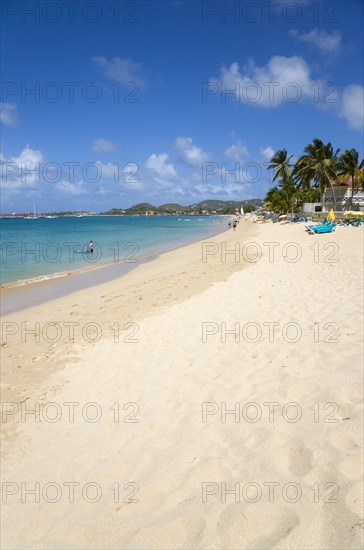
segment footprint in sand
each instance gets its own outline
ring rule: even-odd
[[[321,548],[337,548],[358,549],[363,547],[363,531],[362,519],[357,514],[350,510],[344,501],[340,497],[338,502],[333,505],[327,505],[323,507],[318,521],[314,522],[313,527],[317,532],[320,542]]]

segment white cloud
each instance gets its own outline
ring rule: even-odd
[[[239,139],[236,143],[229,147],[224,151],[224,155],[228,158],[229,158],[237,162],[242,162],[248,155],[248,150],[246,146],[242,144],[242,143]]]
[[[193,145],[192,138],[188,137],[177,137],[175,141],[175,147],[179,154],[180,159],[185,163],[191,166],[201,166],[205,162],[209,161],[212,156],[208,153],[204,152],[202,148]]]
[[[98,139],[94,139],[92,143],[92,150],[96,153],[102,154],[103,153],[109,153],[114,152],[117,148],[117,146],[112,142],[108,140],[102,139],[104,138],[100,138]]]
[[[229,198],[239,198],[243,196],[246,192],[250,186],[246,184],[243,188],[240,184],[230,183],[223,184],[219,183],[211,184],[206,183],[202,183],[194,186],[193,190],[204,197],[211,195],[225,196]]]
[[[342,92],[342,101],[339,115],[347,120],[351,128],[356,129],[360,129],[364,127],[364,87],[360,85],[356,85],[352,84],[344,88]]]
[[[144,189],[144,185],[139,179],[139,168],[138,164],[130,162],[126,164],[123,168],[123,174],[122,183],[124,187],[130,190],[140,190]]]
[[[252,59],[241,71],[237,62],[232,63],[229,67],[222,67],[220,79],[211,81],[219,86],[222,95],[225,90],[230,96],[232,91],[235,95],[235,101],[265,107],[275,107],[286,101],[294,103],[313,95],[311,89],[313,82],[310,76],[310,68],[302,57],[294,56],[290,57],[273,56],[264,67],[257,67]]]
[[[103,56],[92,56],[92,62],[100,68],[104,75],[117,82],[124,85],[128,83],[135,83],[139,86],[145,85],[145,81],[142,75],[142,64],[136,63],[129,59],[125,59],[118,57],[114,57],[110,60]]]
[[[11,161],[12,161],[23,167],[27,170],[34,170],[37,164],[43,162],[44,158],[43,154],[38,150],[34,150],[27,145],[22,151],[18,157],[11,157]]]
[[[266,146],[268,147],[262,148],[260,150],[260,154],[263,159],[268,162],[270,161],[275,152],[270,146]]]
[[[147,160],[145,164],[146,168],[150,171],[154,179],[157,183],[163,187],[171,187],[177,178],[177,173],[172,163],[167,163],[168,157],[166,153],[159,154],[161,155],[152,154]]]
[[[252,59],[241,70],[239,64],[235,62],[228,67],[222,67],[219,80],[210,80],[210,83],[215,85],[215,92],[219,91],[222,98],[224,93],[235,96],[236,102],[254,105],[261,107],[276,107],[284,103],[297,103],[301,101],[311,101],[316,108],[332,112],[348,121],[350,127],[354,129],[361,129],[363,125],[364,113],[363,85],[351,84],[343,88],[341,100],[338,96],[336,85],[320,79],[315,80],[311,79],[311,69],[302,57],[294,56],[290,57],[272,56],[264,67],[257,67]],[[270,149],[266,147],[266,157],[271,153]],[[263,158],[265,153],[261,150]],[[235,151],[229,151],[232,155]]]
[[[118,162],[104,164],[99,159],[96,163],[100,177],[100,179],[104,179],[113,180],[114,185],[120,185],[131,190],[140,190],[144,188],[144,185],[139,180],[139,167],[137,163],[133,162],[129,162],[124,165]]]
[[[44,160],[44,157],[40,150],[34,150],[27,145],[18,156],[9,157],[8,159],[1,155],[0,167],[1,177],[1,186],[3,190],[7,190],[11,192],[18,192],[22,190],[32,190],[36,188],[40,180],[41,174],[41,164]]]
[[[113,179],[116,183],[119,179],[120,177],[120,167],[118,163],[114,163],[108,162],[110,163],[104,164],[99,160],[94,163],[97,167],[99,176],[102,178]]]
[[[312,80],[310,67],[303,58],[295,56],[291,57],[274,56],[268,62],[266,66],[258,67],[251,60],[241,72],[238,62],[233,63],[228,67],[222,67],[220,80],[209,81],[216,86],[223,97],[224,91],[230,95],[234,93],[236,102],[246,103],[263,107],[276,107],[285,102],[294,103],[307,100],[313,102],[315,107],[322,110],[330,110],[348,121],[350,127],[354,129],[361,129],[363,125],[363,85],[350,84],[343,88],[341,101],[337,95],[332,83],[328,83],[322,80]],[[322,91],[317,98],[317,90]]]
[[[61,181],[56,184],[55,187],[57,190],[64,194],[72,196],[76,196],[83,195],[89,193],[84,187],[82,181],[81,181],[77,183],[72,183],[69,181]]]
[[[214,192],[221,190],[224,194],[229,193],[243,192],[252,185],[258,184],[264,178],[265,172],[265,168],[260,162],[248,161],[242,163],[238,162],[234,164],[222,162],[222,163],[211,162],[205,164],[200,172],[192,172],[191,177],[194,186],[199,189],[203,189],[205,185]]]
[[[296,29],[289,31],[289,35],[293,37],[302,42],[305,42],[313,45],[318,48],[321,53],[333,53],[338,52],[341,46],[341,41],[342,37],[340,31],[334,31],[332,34],[328,33],[324,30],[313,29],[312,31],[305,33],[299,33]]]
[[[1,102],[0,105],[0,121],[6,125],[12,127],[17,125],[18,121],[18,117],[17,108],[15,103],[5,102]]]

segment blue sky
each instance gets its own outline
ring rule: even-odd
[[[84,209],[99,212],[113,207],[124,208],[139,202],[191,204],[207,198],[242,200],[264,196],[271,183],[265,164],[276,149],[285,148],[297,158],[313,137],[332,142],[337,149],[356,148],[363,156],[363,2],[356,0],[331,2],[304,0],[270,0],[244,2],[196,1],[122,2],[110,1],[28,1],[2,2],[2,79],[1,116],[2,212],[32,210],[34,201],[38,211]]]

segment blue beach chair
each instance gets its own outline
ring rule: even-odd
[[[324,222],[323,223],[307,226],[306,225],[306,229],[310,229],[322,227],[327,227],[336,226],[337,224],[337,222],[332,221],[328,220],[324,220]]]
[[[315,226],[306,226],[306,228],[310,234],[332,233],[334,230],[337,224],[333,223],[329,225]]]

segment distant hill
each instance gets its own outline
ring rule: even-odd
[[[172,213],[173,214],[176,212],[184,210],[189,207],[186,207],[176,203],[169,203],[158,206],[158,210],[159,210]]]
[[[200,211],[206,210],[210,212],[214,211],[218,213],[235,213],[236,208],[240,209],[241,206],[243,206],[245,213],[255,209],[263,204],[262,199],[251,199],[253,200],[234,201],[212,200],[208,200],[202,201],[196,205],[194,205],[194,211]]]
[[[156,207],[153,205],[149,203],[140,203],[138,204],[133,206],[127,209],[125,209],[125,214],[129,215],[132,214],[145,214],[146,212],[155,211]]]
[[[151,216],[152,214],[167,215],[174,215],[215,214],[234,214],[236,209],[243,206],[245,212],[249,212],[263,205],[263,199],[250,199],[252,200],[234,201],[212,200],[205,200],[195,204],[183,206],[177,203],[168,203],[158,206],[153,205],[149,203],[140,203],[124,210],[116,208],[100,213],[104,215],[144,215],[148,212]]]

